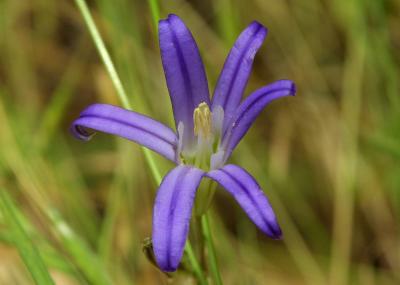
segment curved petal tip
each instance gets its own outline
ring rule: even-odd
[[[268,234],[272,239],[277,240],[282,240],[283,236],[283,234],[281,229],[278,223],[277,222],[272,226],[273,225],[269,225],[269,229]]]
[[[297,88],[294,82],[291,82],[290,93],[291,96],[295,96],[297,92]]]
[[[268,32],[268,28],[264,26],[264,25],[257,21],[252,21],[248,27],[250,30],[257,31],[257,30],[262,31],[264,37],[266,36]]]
[[[246,170],[235,165],[226,165],[219,169],[208,172],[207,176],[220,184],[226,190],[230,193],[246,213],[248,216],[260,230],[273,239],[277,240],[282,238],[282,232],[274,212],[268,199],[255,180]]]
[[[95,131],[89,131],[88,129],[74,123],[73,123],[71,127],[70,126],[70,131],[74,136],[76,138],[83,141],[88,141],[95,135]]]

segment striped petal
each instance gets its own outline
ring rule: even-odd
[[[188,233],[193,204],[197,188],[204,174],[202,170],[188,166],[180,165],[167,174],[164,178],[160,186],[156,197],[153,215],[153,231],[152,238],[154,251],[157,263],[162,270],[169,272],[175,271],[181,260]]]
[[[225,115],[225,126],[230,119],[232,118],[234,110],[236,109],[240,102],[248,81],[252,68],[254,58],[256,53],[262,44],[267,34],[267,29],[258,22],[253,22],[241,33],[231,50],[226,60],[222,71],[217,83],[213,97],[212,110],[219,106],[223,108]]]
[[[176,152],[177,138],[175,133],[169,128],[159,122],[152,119],[146,116],[111,105],[105,104],[93,104],[85,109],[80,115],[80,117],[73,122],[71,129],[74,135],[79,139],[88,141],[93,135],[95,130],[119,136],[135,142],[155,151],[170,160],[176,162]]]
[[[272,101],[279,98],[290,95],[295,95],[296,90],[293,82],[289,80],[279,80],[254,92],[247,98],[244,101],[235,112],[233,117],[229,123],[223,135],[222,144],[226,154],[225,160],[229,157],[233,150],[251,126],[261,111]]]
[[[216,181],[228,191],[234,198],[247,214],[252,221],[266,234],[275,239],[281,239],[282,233],[273,210],[267,198],[254,178],[247,172],[243,169],[235,165],[227,165],[219,169],[211,171],[206,175]]]
[[[209,94],[208,85],[204,68],[197,45],[191,33],[180,18],[175,15],[169,15],[168,18],[159,22],[159,37],[162,61],[168,88],[173,108],[176,128],[181,121],[184,125],[183,144],[184,148],[192,146],[194,141],[193,124],[193,110],[202,102],[206,102],[209,106]]]

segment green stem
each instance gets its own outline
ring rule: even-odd
[[[115,88],[118,96],[123,106],[127,109],[132,110],[132,107],[127,96],[124,88],[121,81],[105,45],[91,15],[85,0],[75,0],[76,3],[86,23],[93,40],[103,62]],[[145,148],[142,148],[144,155],[149,167],[156,182],[158,185],[161,181],[161,175],[151,154],[149,150]]]
[[[189,240],[188,240],[186,244],[185,250],[191,264],[191,266],[195,274],[201,285],[206,285],[208,284],[207,280],[195,255],[193,249]]]
[[[152,15],[154,28],[157,35],[158,20],[159,22],[160,16],[160,10],[158,0],[148,0],[150,6],[150,10]]]
[[[208,256],[209,264],[214,282],[217,285],[223,285],[219,270],[217,262],[216,253],[212,238],[212,237],[209,220],[208,215],[206,212],[201,218],[202,229],[205,240],[205,242],[208,252]]]
[[[93,40],[103,62],[115,88],[118,96],[123,106],[127,109],[132,110],[132,107],[127,96],[119,76],[116,70],[109,54],[98,30],[91,15],[85,0],[75,0],[76,3],[86,23]],[[143,152],[146,160],[154,178],[158,185],[161,181],[161,175],[152,156],[152,155],[148,149],[142,147]]]
[[[132,108],[127,96],[124,88],[108,52],[105,45],[95,24],[85,0],[75,0],[76,3],[86,23],[88,28],[96,47],[113,83],[119,97],[124,107],[131,110]]]
[[[144,147],[142,147],[142,150],[144,154],[145,158],[150,169],[153,177],[157,185],[160,185],[162,180],[162,177],[160,172],[154,159],[153,160],[153,156],[150,150]]]
[[[115,88],[118,96],[123,106],[127,109],[132,110],[132,108],[127,96],[124,88],[116,70],[109,54],[97,28],[91,15],[85,0],[75,0],[76,3],[86,23],[93,40],[103,62],[107,70]],[[188,254],[191,265],[198,279],[201,284],[208,285],[201,268],[194,255],[190,242],[188,240],[186,251]],[[157,184],[160,184],[162,179],[158,168],[149,150],[145,148],[142,148],[148,165]],[[150,0],[151,9],[153,15],[153,19],[158,21],[159,16],[158,3],[156,0]]]

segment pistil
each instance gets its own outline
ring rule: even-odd
[[[208,105],[204,102],[201,102],[195,109],[193,113],[194,133],[197,138],[197,143],[195,161],[195,165],[200,168],[205,169],[209,169],[210,165],[209,159],[212,152],[212,146],[214,138],[212,124],[212,114]]]
[[[204,102],[203,102],[198,105],[198,106],[194,111],[193,115],[194,127],[194,134],[199,137],[206,139],[210,137],[212,132],[212,114],[208,105]]]

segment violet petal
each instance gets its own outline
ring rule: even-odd
[[[203,170],[188,166],[180,165],[175,168],[165,176],[158,190],[155,202],[153,216],[153,231],[152,238],[154,251],[157,263],[162,270],[169,272],[175,271],[180,263],[188,234],[189,226],[195,194],[199,184],[204,174]]]
[[[193,123],[193,111],[201,102],[205,102],[210,106],[208,85],[204,68],[197,45],[191,33],[179,17],[171,14],[168,18],[159,22],[159,37],[162,61],[168,88],[172,104],[176,127],[181,122],[185,125],[183,143],[184,147],[189,146],[194,142]]]
[[[144,115],[115,106],[106,104],[93,104],[88,107],[81,113],[79,118],[74,121],[71,127],[72,133],[79,139],[88,141],[95,132],[93,130],[107,133],[119,136],[138,143],[150,149],[155,151],[170,160],[176,162],[176,149],[177,139],[176,135],[171,129],[159,122]]]
[[[230,155],[235,147],[246,133],[261,111],[272,101],[279,98],[290,95],[295,95],[296,90],[293,82],[289,80],[280,80],[259,89],[254,92],[242,102],[229,123],[223,135],[222,144],[226,152],[226,160]]]
[[[254,21],[239,35],[226,60],[215,89],[212,105],[212,111],[218,106],[220,106],[224,109],[225,117],[224,127],[233,115],[234,110],[236,109],[240,102],[248,81],[252,68],[254,58],[256,53],[262,44],[267,34],[267,29],[258,22]]]
[[[243,169],[235,165],[229,164],[217,170],[210,171],[207,176],[216,181],[230,193],[247,214],[252,221],[266,234],[275,239],[281,239],[282,233],[272,208],[267,198],[254,178],[247,172]]]

